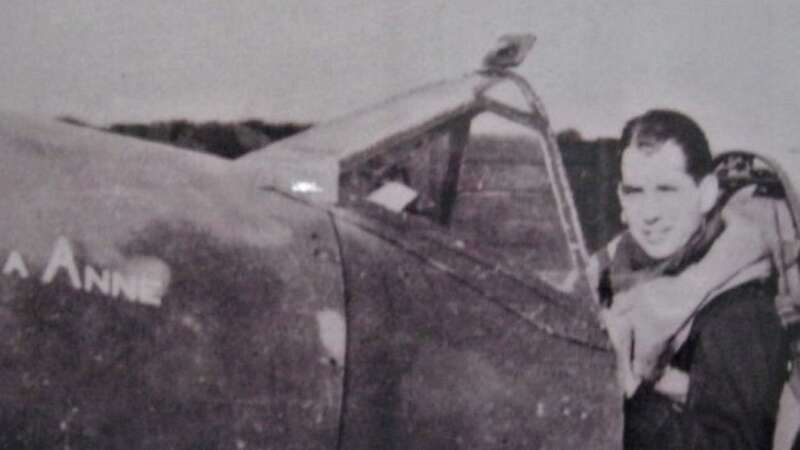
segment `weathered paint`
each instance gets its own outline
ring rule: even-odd
[[[346,324],[344,316],[338,310],[324,309],[316,313],[317,324],[319,329],[319,337],[323,347],[327,353],[327,357],[331,358],[330,362],[344,368],[346,351]]]
[[[0,167],[1,209],[14,212],[0,218],[0,257],[4,258],[0,286],[0,439],[0,448],[190,449],[195,448],[316,449],[337,448],[344,369],[344,321],[343,288],[337,240],[328,214],[275,193],[249,190],[235,178],[226,180],[218,160],[57,124],[48,125],[6,116],[0,123]]]
[[[336,220],[342,237],[347,289],[348,348],[342,444],[347,449],[462,449],[581,448],[614,449],[620,447],[621,400],[614,382],[612,353],[603,347],[604,335],[580,303],[542,285],[530,286],[496,272],[495,267],[481,263],[431,239],[430,234],[399,230],[346,214]]]

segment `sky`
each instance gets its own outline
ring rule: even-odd
[[[69,115],[95,124],[187,118],[193,120],[230,120],[260,118],[269,121],[320,122],[430,82],[457,76],[477,68],[486,50],[505,32],[533,32],[538,39],[532,53],[518,71],[530,81],[543,100],[556,130],[573,127],[588,138],[617,136],[626,120],[652,107],[678,108],[694,117],[705,129],[715,150],[738,148],[777,152],[800,150],[800,2],[794,0],[615,1],[541,0],[403,0],[240,0],[225,2],[206,0],[5,0],[0,24],[0,108],[50,117]]]

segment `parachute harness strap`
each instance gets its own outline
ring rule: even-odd
[[[800,363],[800,309],[800,276],[797,251],[798,231],[795,224],[789,224],[793,230],[792,237],[793,241],[786,242],[783,237],[781,219],[777,200],[772,206],[777,239],[770,241],[772,260],[778,274],[778,293],[775,299],[776,309],[782,324],[787,331],[790,342],[790,357],[787,368],[789,375],[788,383],[795,397],[800,399],[800,372],[798,372]]]

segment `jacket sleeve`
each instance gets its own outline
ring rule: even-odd
[[[699,331],[689,371],[690,383],[687,403],[683,405],[676,404],[644,385],[625,404],[626,421],[625,432],[626,449],[715,449],[770,449],[777,403],[785,374],[785,346],[781,327],[775,314],[765,307],[751,307],[758,302],[743,302],[724,294],[714,302],[720,305]],[[766,303],[770,299],[758,299]]]

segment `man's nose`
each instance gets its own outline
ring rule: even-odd
[[[646,216],[644,217],[644,221],[645,225],[653,225],[657,223],[660,217],[656,215],[652,215],[654,216]]]
[[[661,206],[657,200],[652,198],[648,198],[644,200],[642,207],[642,218],[646,225],[651,225],[657,222],[661,218],[662,214],[662,210]]]

